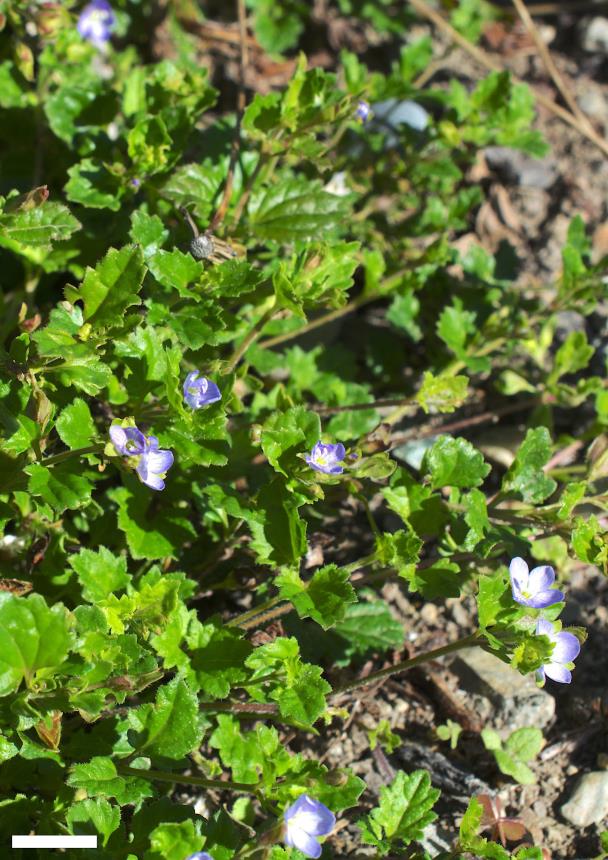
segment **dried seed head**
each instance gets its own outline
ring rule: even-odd
[[[214,253],[214,243],[212,238],[207,234],[200,234],[192,239],[190,243],[190,252],[194,258],[200,260],[209,258]]]

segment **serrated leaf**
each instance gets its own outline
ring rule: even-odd
[[[12,595],[6,592],[0,592],[0,697],[16,691],[24,679],[29,685],[38,670],[45,670],[45,674],[51,674],[51,670],[59,668],[66,659],[72,639],[68,613],[64,606],[58,603],[49,608],[41,595],[33,594],[25,598]]]
[[[526,436],[517,453],[516,458],[503,479],[502,490],[509,492],[514,492],[520,494],[523,500],[537,504],[542,502],[552,494],[557,486],[555,480],[545,475],[543,468],[550,458],[552,447],[550,435],[546,427],[541,426],[527,430]]]
[[[84,789],[91,797],[106,797],[115,798],[120,805],[137,803],[147,797],[153,796],[154,792],[150,782],[143,777],[120,776],[111,758],[104,756],[95,756],[89,762],[82,764],[76,764],[67,778],[67,784],[75,788]]]
[[[32,208],[23,208],[15,212],[0,214],[0,244],[12,247],[12,242],[28,246],[47,246],[56,241],[66,241],[81,225],[65,205],[50,201],[46,201]]]
[[[435,376],[430,372],[425,372],[423,382],[416,395],[416,400],[427,414],[432,411],[443,413],[449,413],[453,411],[464,403],[468,394],[468,378],[463,376]]]
[[[169,251],[160,250],[149,259],[148,263],[150,271],[162,286],[175,290],[184,298],[198,298],[189,286],[196,284],[201,279],[204,269],[202,263],[189,254],[185,254],[177,249]]]
[[[391,649],[397,649],[403,646],[404,638],[404,629],[402,624],[393,617],[386,603],[380,600],[371,602],[361,602],[347,607],[344,620],[337,623],[332,631],[350,642],[348,654],[363,654],[371,650],[381,653]]]
[[[122,487],[111,491],[112,498],[118,505],[118,526],[125,534],[131,554],[134,559],[148,559],[152,560],[175,556],[185,542],[190,540],[196,533],[188,517],[176,507],[165,506],[152,512],[153,502],[149,492],[143,486],[135,485],[129,489]]]
[[[241,631],[228,628],[220,628],[213,624],[205,624],[198,629],[196,639],[191,643],[192,653],[191,665],[197,682],[206,695],[213,698],[223,698],[227,696],[232,686],[245,680],[248,674],[244,664],[252,649],[251,643],[243,639]]]
[[[73,303],[81,300],[84,306],[83,315],[84,321],[98,328],[108,327],[122,323],[125,310],[129,307],[139,303],[139,293],[146,270],[141,249],[136,246],[126,246],[121,249],[110,248],[100,263],[93,269],[87,268],[83,281],[79,288],[70,287],[66,289],[66,298]]]
[[[338,227],[342,222],[350,206],[345,199],[322,190],[320,182],[299,177],[292,177],[253,195],[249,207],[251,232],[260,239],[269,239],[281,242],[289,242],[298,239],[318,239],[325,233]]]
[[[84,548],[76,555],[70,556],[69,563],[76,573],[83,588],[83,596],[85,600],[94,603],[105,598],[111,593],[124,589],[131,580],[131,576],[127,572],[127,562],[124,556],[116,556],[102,545],[97,551]]]
[[[276,584],[279,588],[281,597],[291,601],[301,618],[311,617],[324,629],[328,629],[344,618],[347,606],[357,601],[356,594],[350,582],[349,572],[333,564],[327,565],[316,571],[309,582],[302,581],[296,571],[287,571],[276,578]]]
[[[95,426],[87,403],[80,398],[76,398],[71,404],[63,409],[56,422],[56,429],[62,441],[71,449],[83,448],[90,444],[91,440],[95,434]]]
[[[165,757],[171,759],[181,759],[197,748],[201,742],[203,733],[198,720],[199,709],[197,696],[182,678],[177,677],[158,689],[155,704],[145,704],[136,709],[129,711],[128,720],[134,734],[129,734],[129,740],[138,752],[154,757]]]
[[[120,180],[106,169],[104,165],[90,158],[85,158],[70,167],[67,172],[70,177],[64,188],[67,199],[88,208],[99,209],[107,209],[117,212],[121,207],[121,201],[124,191]]]
[[[102,845],[106,845],[110,835],[120,827],[121,817],[120,808],[112,804],[103,797],[94,799],[87,799],[73,804],[66,813],[66,820],[70,833],[74,835],[99,834],[102,838]]]
[[[422,839],[425,828],[438,817],[432,810],[440,794],[439,790],[432,787],[428,771],[418,770],[406,775],[403,771],[398,772],[391,784],[380,788],[380,802],[365,819],[359,821],[358,825],[362,832],[362,841],[366,844],[374,845],[381,856],[385,856],[392,850],[401,850],[413,841]]]
[[[262,448],[270,464],[279,472],[286,476],[290,475],[288,469],[297,463],[296,454],[309,452],[314,444],[319,440],[321,431],[319,414],[306,410],[304,406],[296,406],[284,412],[277,412],[268,419],[263,426],[261,437]]]
[[[75,510],[89,502],[91,498],[92,486],[89,480],[81,474],[82,467],[72,462],[66,462],[48,468],[41,464],[32,464],[25,469],[29,475],[28,490],[32,495],[40,497],[58,513],[62,513],[65,509]]]
[[[476,487],[483,483],[490,470],[490,466],[485,463],[483,456],[471,443],[464,439],[447,436],[440,436],[430,449],[424,454],[423,469],[429,474],[431,486],[435,489],[446,486],[465,488]]]

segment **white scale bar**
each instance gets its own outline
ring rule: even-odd
[[[12,835],[12,848],[97,848],[97,836],[84,836],[36,835]]]

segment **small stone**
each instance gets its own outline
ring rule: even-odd
[[[598,771],[585,774],[577,783],[569,800],[561,808],[561,814],[568,822],[580,827],[586,827],[600,822],[608,816],[608,771]]]
[[[592,53],[601,53],[608,54],[608,18],[597,16],[591,19],[583,28],[581,42],[583,49]]]
[[[550,188],[556,181],[558,174],[557,165],[555,161],[549,157],[540,159],[531,157],[520,151],[507,147],[492,146],[484,150],[485,158],[489,168],[499,174],[505,182],[516,185],[546,189]]]
[[[555,713],[555,701],[552,695],[545,690],[538,688],[531,676],[523,676],[496,657],[480,648],[472,648],[460,651],[451,664],[451,669],[458,674],[465,689],[485,696],[491,700],[495,707],[498,720],[503,722],[506,729],[510,732],[517,728],[532,726],[542,728],[550,723]]]
[[[214,244],[212,238],[205,234],[201,234],[192,239],[190,246],[190,252],[195,259],[201,260],[210,257],[214,251]]]
[[[431,603],[426,603],[422,608],[420,612],[420,616],[423,621],[427,624],[433,626],[437,625],[438,615],[439,615],[437,606]]]

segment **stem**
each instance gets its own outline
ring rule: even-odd
[[[395,398],[372,401],[364,403],[358,403],[341,406],[327,406],[323,404],[314,404],[310,406],[311,410],[320,414],[333,414],[345,412],[365,410],[412,405],[413,401],[412,398]]]
[[[283,598],[279,597],[275,597],[237,616],[227,622],[227,626],[241,626],[251,619],[265,612],[283,602]]]
[[[420,664],[471,646],[482,644],[478,637],[478,632],[455,641],[445,646],[425,652],[414,657],[370,674],[364,678],[360,678],[335,688],[332,695],[344,693],[370,684],[387,677],[407,670]]]
[[[257,339],[260,335],[264,327],[274,314],[276,310],[274,303],[271,307],[265,311],[239,345],[234,352],[228,364],[227,373],[233,372],[240,360],[245,354],[247,350]]]
[[[361,296],[342,307],[327,313],[309,322],[305,325],[295,330],[284,333],[268,339],[260,343],[260,348],[270,348],[305,334],[344,316],[377,299],[382,297],[382,293],[373,293]]]
[[[46,467],[55,465],[73,457],[78,457],[93,453],[100,453],[105,448],[105,444],[100,443],[78,449],[66,451],[43,459],[38,463]]]
[[[234,137],[232,141],[229,164],[222,199],[210,223],[209,229],[213,231],[221,224],[226,214],[231,199],[234,180],[234,174],[240,148],[241,138],[241,123],[246,104],[245,86],[246,70],[248,59],[245,0],[236,0],[239,28],[240,60],[240,70],[237,101],[237,113]]]
[[[119,774],[144,778],[154,781],[166,782],[177,784],[189,785],[224,790],[230,790],[252,794],[256,794],[257,785],[246,784],[229,781],[217,780],[179,774],[173,774],[168,772],[153,770],[143,770],[123,765],[117,765],[117,771]]]

